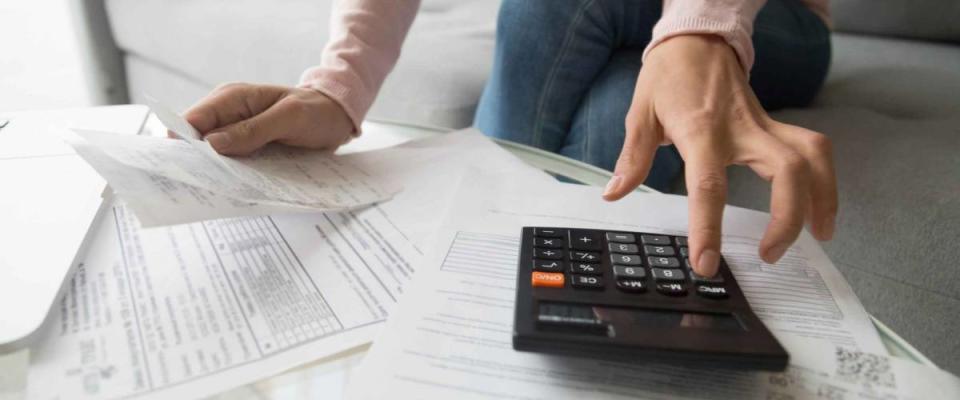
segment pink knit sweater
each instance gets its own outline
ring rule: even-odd
[[[357,132],[381,85],[399,57],[402,44],[419,8],[420,0],[336,0],[330,26],[330,39],[323,52],[320,64],[305,71],[301,78],[300,87],[312,88],[322,92],[337,101],[345,110],[354,123]],[[649,50],[670,37],[686,34],[713,34],[723,37],[736,52],[745,72],[749,72],[754,60],[754,52],[751,40],[754,19],[766,0],[664,0],[663,15],[653,30],[653,38],[644,52],[644,58]],[[814,12],[828,22],[827,0],[801,0]]]

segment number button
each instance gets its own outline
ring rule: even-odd
[[[534,238],[534,246],[541,248],[557,248],[555,249],[563,248],[564,244],[564,240],[557,238]]]
[[[557,260],[562,259],[564,254],[562,250],[552,249],[548,249],[534,248],[534,258],[542,259]]]
[[[681,247],[680,250],[680,255],[683,257],[689,257],[689,252],[688,247]]]
[[[599,253],[593,252],[574,251],[570,253],[570,258],[572,261],[595,262],[599,261]]]
[[[557,260],[533,260],[533,269],[537,271],[548,272],[562,272],[564,268],[564,262]]]
[[[670,269],[653,268],[651,271],[653,276],[656,281],[661,282],[676,282],[685,280],[682,270]]]
[[[615,265],[641,265],[641,258],[637,255],[620,254],[612,253],[610,255],[611,263]]]
[[[577,288],[594,289],[603,289],[603,283],[601,278],[596,276],[582,275],[573,275],[572,280],[572,286]]]
[[[691,269],[689,271],[691,278],[694,282],[701,283],[721,283],[724,281],[719,271],[712,277],[708,278],[700,275]]]
[[[665,246],[660,246],[644,245],[644,252],[649,256],[671,256],[675,255],[675,251],[674,251],[673,247]]]
[[[638,267],[622,266],[618,265],[613,267],[614,277],[618,279],[625,278],[644,278],[646,274],[644,269],[642,267]]]
[[[606,236],[608,242],[625,243],[634,243],[636,240],[634,234],[623,233],[607,232],[605,236]]]
[[[675,237],[676,244],[679,246],[688,246],[688,242],[687,237],[682,236],[679,236]]]
[[[679,260],[673,257],[648,257],[648,261],[649,265],[655,267],[678,268],[680,267]]]
[[[634,244],[609,243],[609,251],[612,252],[631,254],[638,254],[639,250],[638,246]]]
[[[575,262],[571,264],[571,273],[575,274],[594,275],[603,275],[599,264],[589,263],[579,263]]]

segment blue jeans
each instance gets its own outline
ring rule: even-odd
[[[651,38],[651,32],[661,13],[662,0],[504,0],[499,13],[494,66],[477,110],[475,126],[489,136],[515,141],[565,155],[608,170],[613,169],[624,141],[624,120],[631,101],[643,50]],[[755,19],[753,41],[756,57],[749,84],[767,110],[807,105],[823,83],[830,61],[829,31],[821,19],[796,0],[769,0]],[[645,184],[666,192],[682,169],[682,161],[676,149],[671,146],[658,149],[652,169]]]

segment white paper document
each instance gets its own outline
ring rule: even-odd
[[[509,173],[513,179],[531,182],[547,181],[552,178],[522,163],[473,130],[375,152],[354,155],[370,162],[370,170],[407,187],[391,201],[355,211],[289,214],[223,219],[142,230],[135,215],[121,203],[102,221],[90,248],[31,351],[28,398],[195,398],[223,391],[370,342],[423,258],[423,246],[436,229],[465,168],[490,164],[490,170]]]
[[[145,226],[168,225],[212,218],[285,212],[333,211],[350,209],[388,200],[400,190],[400,185],[369,174],[362,164],[348,156],[343,157],[324,152],[271,144],[252,156],[237,158],[221,156],[205,141],[198,139],[199,134],[182,118],[154,104],[154,111],[167,127],[179,133],[180,140],[146,136],[116,135],[97,131],[75,130],[80,139],[71,141],[77,152],[103,176],[118,195],[126,200]]]
[[[507,398],[530,399],[577,398],[827,398],[831,399],[874,398],[941,398],[935,390],[956,390],[956,378],[935,369],[903,372],[913,365],[889,359],[866,313],[848,285],[807,232],[777,265],[766,265],[756,257],[756,246],[769,217],[763,213],[728,207],[725,214],[723,254],[756,312],[791,354],[791,367],[784,373],[740,372],[686,368],[655,363],[621,363],[513,351],[511,345],[519,238],[522,226],[560,226],[684,234],[688,209],[684,197],[634,194],[614,204],[601,201],[599,188],[532,186],[520,187],[480,174],[465,180],[445,223],[438,233],[436,247],[375,343],[348,390],[353,398],[376,399],[399,395],[416,398]],[[927,383],[945,383],[928,389],[909,380],[928,375]]]

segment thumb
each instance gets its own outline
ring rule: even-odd
[[[617,200],[625,196],[644,182],[650,170],[656,150],[660,143],[662,135],[657,122],[652,107],[638,107],[642,112],[632,112],[628,113],[625,124],[625,140],[612,177],[608,183],[603,194],[604,199],[610,201]]]

